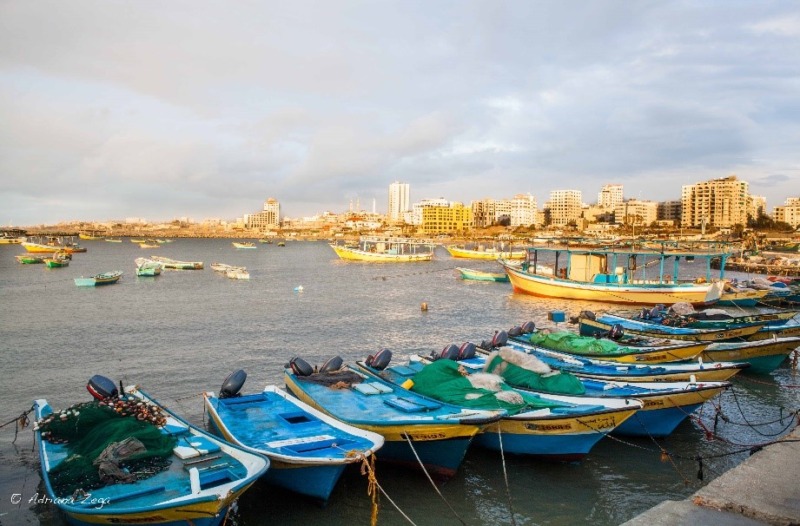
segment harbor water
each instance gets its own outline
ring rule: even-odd
[[[542,299],[513,293],[508,283],[462,281],[453,268],[460,266],[498,271],[496,262],[454,260],[440,246],[432,263],[368,264],[340,261],[325,242],[287,241],[286,245],[259,244],[255,250],[237,250],[225,239],[178,239],[151,250],[129,242],[81,241],[89,252],[75,254],[68,268],[18,264],[14,257],[25,250],[18,245],[0,245],[0,419],[6,424],[30,408],[34,399],[46,398],[56,410],[90,398],[85,386],[94,373],[143,388],[194,424],[204,426],[202,391],[218,391],[228,373],[243,368],[249,376],[242,392],[253,392],[268,384],[282,385],[283,365],[296,355],[315,365],[337,354],[351,363],[383,348],[391,348],[396,362],[414,354],[440,350],[449,343],[481,342],[497,331],[532,320],[539,326],[554,325],[546,320],[550,311],[565,311],[568,319],[584,309],[630,313],[629,307]],[[377,481],[380,486],[378,524],[559,525],[618,525],[665,500],[681,500],[746,458],[754,447],[773,441],[796,425],[800,381],[790,359],[770,375],[737,375],[730,390],[706,404],[666,439],[606,437],[580,463],[555,463],[472,448],[456,476],[435,489],[423,473],[377,464]],[[370,524],[373,505],[366,479],[356,465],[343,476],[326,507],[259,481],[240,499],[228,522],[242,526]],[[44,495],[31,428],[19,429],[12,423],[0,429],[0,524],[66,525],[54,505],[36,501]],[[134,258],[155,254],[185,261],[204,261],[204,270],[165,271],[158,277],[135,277]],[[75,287],[74,278],[113,270],[125,271],[119,284],[101,287]],[[246,266],[252,279],[235,281],[211,270],[212,261]],[[703,268],[685,270],[705,276]]]

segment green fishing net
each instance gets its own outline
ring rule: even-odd
[[[50,470],[50,480],[56,495],[62,497],[71,496],[77,490],[87,491],[110,484],[132,482],[149,477],[167,468],[171,461],[170,457],[176,444],[175,438],[162,432],[157,426],[164,421],[158,408],[137,400],[114,400],[99,402],[95,401],[76,405],[42,419],[38,424],[43,439],[56,444],[65,444],[68,456]]]
[[[586,337],[576,334],[564,331],[551,333],[543,332],[537,332],[530,335],[529,340],[531,344],[549,349],[567,352],[582,355],[604,355],[613,356],[629,353],[630,349],[620,346],[616,343],[610,340],[599,339],[592,337]]]
[[[586,393],[584,384],[575,376],[569,373],[556,371],[550,374],[542,374],[534,372],[504,360],[501,356],[495,355],[485,367],[485,372],[501,375],[505,382],[514,387],[524,388],[553,394],[576,395],[581,395]]]
[[[504,409],[510,414],[516,414],[523,411],[533,409],[559,407],[567,404],[545,400],[535,395],[514,390],[506,384],[499,384],[500,392],[481,387],[477,387],[465,376],[460,372],[458,363],[450,360],[442,359],[428,364],[419,372],[412,377],[413,385],[410,390],[450,404],[479,409]]]

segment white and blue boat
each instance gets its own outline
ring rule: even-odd
[[[384,444],[377,456],[378,460],[425,470],[429,474],[441,479],[453,476],[460,465],[473,438],[487,425],[498,420],[505,412],[501,410],[489,410],[469,409],[428,399],[346,365],[335,371],[326,371],[324,365],[318,373],[302,359],[293,358],[284,372],[284,380],[288,391],[307,404],[324,413],[358,428],[380,434],[384,437]]]
[[[48,497],[64,514],[72,525],[118,524],[131,526],[144,524],[216,526],[222,524],[232,503],[269,468],[268,458],[227,443],[187,423],[137,387],[127,387],[120,396],[112,381],[96,375],[87,387],[97,400],[55,412],[44,398],[34,401],[36,442],[40,453],[42,478]],[[154,441],[166,448],[154,464],[136,468],[119,459],[123,452],[144,447],[133,440],[134,434],[148,444],[145,453],[152,450]],[[84,459],[75,451],[83,444],[77,439],[85,437],[101,440],[113,435],[109,429],[117,429],[117,436],[127,436],[122,442],[110,442],[96,459]],[[97,478],[93,485],[85,478],[72,482],[72,478],[63,476],[74,464],[84,460]],[[59,436],[58,423],[82,431],[68,439]],[[144,455],[140,449],[139,456],[127,456],[132,461]],[[136,432],[127,432],[128,426],[136,427]]]
[[[604,399],[592,397],[521,392],[506,385],[499,376],[492,374],[470,375],[451,360],[441,360],[425,363],[410,360],[407,364],[388,366],[388,360],[356,362],[359,368],[374,378],[390,382],[395,388],[411,395],[421,396],[431,402],[463,404],[464,409],[503,407],[508,413],[498,421],[485,427],[475,440],[476,444],[488,449],[558,461],[579,461],[588,454],[595,444],[635,414],[644,405],[637,399]]]
[[[247,373],[239,369],[225,381],[218,397],[209,391],[204,394],[204,401],[213,430],[230,442],[250,451],[268,456],[272,465],[264,478],[267,482],[316,499],[326,502],[347,465],[363,461],[382,447],[384,440],[381,435],[351,426],[322,413],[275,386],[266,386],[261,393],[238,395]]]
[[[486,372],[498,374],[515,389],[548,395],[557,393],[557,386],[579,384],[583,392],[578,397],[606,399],[639,399],[645,404],[634,416],[626,420],[612,431],[614,434],[636,436],[665,437],[672,433],[678,425],[707,401],[717,396],[731,386],[730,382],[647,382],[609,381],[576,377],[565,371],[553,369],[533,355],[522,353],[510,347],[502,347],[490,353],[480,351],[470,358],[457,361],[470,372]],[[446,347],[440,358],[458,359],[457,355]]]

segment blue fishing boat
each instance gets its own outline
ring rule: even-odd
[[[456,267],[456,269],[462,279],[467,280],[481,281],[500,282],[508,282],[509,280],[508,275],[504,272],[491,272],[480,270],[460,267]]]
[[[603,399],[592,397],[523,392],[507,386],[499,376],[491,374],[471,375],[451,360],[439,360],[428,363],[410,361],[400,365],[388,366],[388,360],[368,360],[356,363],[360,369],[373,377],[392,383],[395,388],[418,394],[433,402],[454,403],[466,408],[503,408],[507,414],[500,420],[486,427],[475,439],[476,444],[489,449],[552,460],[575,461],[582,459],[596,443],[623,423],[644,406],[638,399]]]
[[[360,372],[348,364],[335,371],[321,369],[318,373],[302,359],[293,358],[283,373],[287,390],[308,405],[352,426],[384,436],[384,445],[377,456],[379,460],[420,468],[441,479],[454,475],[474,437],[487,425],[499,419],[505,412],[501,410],[468,409],[431,400],[393,385],[376,377]]]
[[[120,394],[111,380],[95,375],[87,387],[96,400],[75,405],[66,410],[54,411],[44,398],[34,401],[36,442],[39,449],[42,477],[48,498],[64,513],[71,524],[80,525],[112,524],[133,525],[147,524],[168,525],[186,524],[216,526],[223,522],[232,503],[269,468],[269,459],[225,442],[187,423],[137,387],[128,387]]]
[[[241,369],[227,378],[218,396],[211,392],[204,393],[204,402],[214,431],[230,442],[250,451],[267,456],[271,460],[270,469],[264,477],[267,482],[326,502],[344,470],[348,465],[365,460],[383,445],[384,440],[381,435],[353,427],[320,412],[275,386],[266,386],[262,392],[248,395],[238,395],[247,374]]]
[[[637,436],[664,437],[672,433],[676,427],[708,400],[717,396],[732,385],[728,382],[631,382],[619,380],[609,381],[577,377],[566,371],[552,368],[533,355],[517,351],[510,347],[501,347],[490,352],[479,351],[468,359],[459,359],[453,348],[460,349],[453,344],[432,358],[455,359],[471,373],[481,372],[497,374],[515,389],[541,394],[559,394],[566,386],[571,391],[579,391],[575,396],[597,399],[638,399],[644,403],[642,408],[611,432],[615,434]]]
[[[531,343],[528,335],[533,332],[533,327],[517,336],[511,336],[513,329],[507,332],[508,337],[504,344],[518,351],[533,355],[554,369],[566,371],[580,377],[611,381],[658,382],[667,382],[696,380],[705,381],[725,381],[751,366],[747,363],[716,361],[711,363],[703,361],[702,356],[697,362],[671,362],[650,364],[646,363],[626,363],[592,358],[573,353],[541,347]],[[490,340],[482,342],[480,347],[487,351],[493,350],[495,344]],[[524,331],[523,327],[532,322],[521,325],[520,331]],[[594,337],[578,337],[594,339]]]
[[[74,278],[75,286],[94,286],[114,284],[118,282],[124,272],[118,270],[116,271],[104,272],[91,277],[86,277]]]
[[[752,336],[760,329],[765,326],[766,322],[758,323],[742,327],[707,329],[688,327],[677,327],[610,314],[597,315],[588,311],[583,311],[578,319],[580,334],[584,336],[592,336],[608,334],[610,330],[616,326],[624,332],[652,338],[665,338],[681,340],[712,342],[724,341],[739,338],[747,338]]]

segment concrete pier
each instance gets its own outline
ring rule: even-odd
[[[714,480],[685,501],[666,501],[625,523],[624,526],[721,525],[741,526],[766,524],[783,526],[800,525],[800,430],[796,429],[779,442],[768,446],[754,454],[739,465]]]

